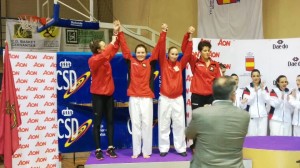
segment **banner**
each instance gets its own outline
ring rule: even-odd
[[[217,0],[218,5],[222,5],[227,4],[236,3],[240,1],[238,0]]]
[[[6,21],[6,38],[8,42],[9,40],[9,46],[10,50],[17,51],[36,51],[38,52],[42,50],[45,52],[55,52],[60,50],[60,48],[61,28],[57,27],[51,27],[39,33],[34,30],[33,31],[29,30],[23,30],[18,20],[14,20],[8,19]]]
[[[13,167],[58,167],[59,160],[58,157],[58,145],[57,136],[58,128],[57,124],[56,93],[56,53],[24,52],[18,52],[10,51],[11,62],[20,111],[22,124],[18,129],[19,133],[19,141],[20,145],[18,150],[13,154]]]
[[[232,3],[238,0],[198,0],[198,20],[197,33],[198,37],[205,38],[211,38],[242,39],[263,39],[263,21],[262,4],[262,0],[243,0],[238,3]],[[220,3],[226,3],[226,5],[218,5],[217,2]]]
[[[233,72],[239,76],[239,87],[243,88],[248,85],[251,81],[250,73],[254,68],[260,70],[262,80],[270,90],[275,87],[276,82],[275,81],[279,75],[286,75],[289,82],[288,88],[291,90],[296,87],[296,78],[300,73],[299,69],[300,65],[300,39],[298,38],[289,39],[255,40],[237,40],[215,39],[205,39],[195,38],[193,41],[193,48],[194,54],[199,54],[197,49],[198,43],[202,40],[206,40],[210,41],[212,45],[211,52],[211,58],[216,61],[223,63],[227,69],[225,74],[230,76]],[[187,105],[187,110],[188,122],[191,118],[191,99],[190,101],[191,94],[189,90],[192,74],[188,66],[186,73]]]
[[[90,50],[89,45],[92,40],[97,39],[101,40],[107,43],[109,42],[108,34],[108,30],[107,29],[97,30],[76,29],[74,28],[61,28],[62,33],[61,40],[61,50],[59,51],[68,51],[89,52]]]
[[[88,60],[93,53],[69,52],[59,52],[57,56],[57,78],[58,84],[57,88],[58,104],[59,143],[59,150],[61,153],[87,151],[95,150],[95,145],[92,131],[93,127],[93,118],[90,89],[91,77],[88,65]],[[114,144],[118,149],[123,148],[132,148],[131,126],[128,108],[127,83],[128,70],[127,65],[121,54],[117,54],[111,61],[115,86],[114,99],[115,108],[114,109]],[[154,74],[156,76],[155,83],[155,94],[156,98],[154,99],[153,146],[158,146],[157,117],[157,100],[159,93],[159,87],[160,79],[158,67]],[[108,141],[106,134],[107,130],[105,117],[103,117],[100,130],[101,142],[101,149],[107,149]]]

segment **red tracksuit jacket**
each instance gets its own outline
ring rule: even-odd
[[[165,51],[165,44],[163,49],[159,51],[163,52],[159,55],[159,60],[161,72],[162,81],[160,89],[160,93],[165,96],[171,98],[176,98],[182,95],[183,90],[182,71],[185,69],[186,65],[190,58],[192,54],[192,41],[188,41],[189,37],[189,33],[186,33],[183,39],[182,44],[183,45],[185,45],[185,51],[183,56],[180,61],[172,62],[168,59],[166,58]]]
[[[105,50],[98,54],[93,54],[91,58],[89,58],[88,63],[90,68],[91,74],[91,83],[90,92],[93,94],[104,95],[111,96],[114,92],[115,86],[114,88],[114,83],[112,75],[112,71],[111,67],[110,62],[115,55],[119,48],[119,44],[118,46],[119,41],[117,40],[114,45],[110,44],[107,46]]]
[[[193,76],[190,89],[192,93],[200,95],[207,96],[212,94],[212,87],[214,79],[220,77],[221,75],[219,64],[219,63],[211,59],[210,60],[210,64],[207,68],[206,65],[206,64],[201,56],[199,57],[201,58],[197,58],[196,55],[193,55],[190,60],[191,70],[193,72]]]
[[[123,56],[125,58],[128,65],[129,76],[128,83],[127,95],[129,96],[142,97],[154,98],[153,86],[154,76],[153,72],[154,72],[155,63],[157,62],[159,51],[161,45],[164,45],[162,40],[163,36],[167,33],[163,32],[160,35],[160,36],[159,40],[156,46],[153,50],[150,58],[140,61],[131,55],[130,51],[126,43],[124,33],[120,32],[118,35],[120,41],[120,45],[122,50]]]

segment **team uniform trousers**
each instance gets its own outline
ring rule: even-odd
[[[144,156],[152,154],[152,136],[153,114],[153,102],[154,94],[153,89],[154,76],[153,74],[155,69],[154,68],[156,64],[161,46],[166,44],[163,43],[163,39],[166,35],[166,32],[161,32],[159,39],[149,58],[140,61],[135,57],[131,53],[129,48],[126,42],[124,33],[120,32],[118,35],[124,59],[125,59],[128,65],[128,83],[127,96],[129,96],[129,111],[131,120],[132,130],[132,134],[133,156],[138,156],[142,152]]]
[[[266,136],[267,134],[268,118],[268,114],[267,110],[266,105],[269,99],[269,94],[267,86],[262,89],[255,90],[254,84],[250,83],[249,85],[245,87],[243,92],[242,99],[245,98],[247,99],[247,103],[245,105],[245,110],[249,112],[250,118],[247,136]]]
[[[151,98],[135,97],[131,96],[130,98],[129,96],[129,111],[131,120],[132,130],[132,139],[133,151],[133,155],[136,156],[140,155],[141,151],[144,155],[151,155],[152,153],[152,135],[153,113],[153,99]],[[141,148],[142,145],[142,150]]]
[[[293,136],[295,136],[300,137],[300,126],[298,126],[294,125],[293,128]]]
[[[248,136],[266,136],[267,134],[267,130],[268,118],[266,117],[261,117],[257,118],[250,118],[248,129],[247,137]]]
[[[159,98],[158,111],[158,118],[159,140],[159,151],[162,152],[168,152],[170,147],[170,138],[169,140],[170,132],[170,126],[172,120],[173,137],[175,150],[179,153],[185,152],[186,150],[185,133],[185,120],[184,101],[182,96],[180,96],[176,98],[169,98],[163,95],[162,94]]]
[[[270,120],[270,136],[291,136],[292,134],[292,127],[291,123],[285,122],[274,120]]]
[[[299,120],[300,116],[300,111],[297,107],[294,112],[293,125],[293,136],[295,136],[300,137],[300,118]]]
[[[93,131],[94,138],[96,145],[96,149],[100,149],[101,147],[100,141],[101,143],[100,136],[100,128],[101,122],[103,118],[103,114],[106,118],[107,124],[107,132],[108,142],[108,146],[113,146],[114,125],[113,116],[114,116],[113,111],[113,97],[111,96],[102,95],[92,94],[92,103],[94,115],[94,121],[93,119],[94,124]]]

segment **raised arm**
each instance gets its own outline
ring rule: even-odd
[[[109,60],[111,60],[115,55],[118,52],[119,48],[119,44],[120,42],[118,37],[117,36],[120,30],[120,22],[117,20],[115,20],[113,24],[114,32],[113,31],[114,35],[112,36],[112,40],[111,45],[112,43],[113,47],[110,52],[110,56]]]
[[[117,36],[119,40],[123,56],[125,59],[129,59],[133,57],[130,51],[130,49],[129,49],[125,39],[125,36],[122,30],[121,29],[121,25],[119,21],[120,28],[119,29],[118,36]]]
[[[163,64],[167,61],[166,54],[166,36],[168,28],[168,25],[166,24],[162,24],[161,29],[162,27],[162,33],[165,32],[165,35],[163,35],[161,45],[160,43],[160,47],[158,55],[159,62],[160,66],[164,66]]]
[[[116,53],[118,52],[119,48],[119,41],[117,37],[118,36],[113,35],[115,36],[112,36],[112,42],[108,45],[113,47],[110,48],[110,50],[107,50],[109,56],[109,61],[112,60]],[[106,50],[104,51],[105,53],[106,51]]]
[[[118,43],[116,39],[116,36],[113,36],[112,38],[112,42],[106,46],[104,50],[103,50],[99,53],[92,57],[92,60],[94,60],[89,63],[90,65],[88,66],[93,67],[98,67],[100,65],[104,64],[106,62],[111,60],[115,54],[119,47],[117,46],[119,45],[114,45]],[[94,43],[94,42],[95,41],[91,42],[91,44]]]
[[[199,57],[195,54],[192,54],[188,62],[189,62],[190,66],[190,68],[193,74],[194,74],[195,67],[196,63],[198,60],[199,59],[201,58],[197,58]],[[183,50],[182,52],[184,52]]]
[[[167,24],[162,24],[162,33],[161,31],[159,39],[155,47],[152,51],[151,56],[149,59],[151,60],[149,61],[156,60],[158,59],[158,55],[163,53],[164,52],[164,56],[165,55],[165,49],[166,33],[168,29],[168,28]],[[164,51],[161,51],[160,53],[161,48],[165,48],[163,49]]]
[[[187,63],[190,59],[192,55],[192,45],[193,47],[192,38],[192,34],[194,33],[195,29],[194,27],[190,26],[187,33],[185,34],[183,39],[181,48],[185,48],[183,52],[183,56],[180,61],[181,65],[181,67],[185,67]],[[183,47],[184,46],[186,47]]]

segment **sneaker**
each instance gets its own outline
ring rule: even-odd
[[[180,153],[178,154],[184,157],[188,156],[187,155],[187,153],[185,152]]]
[[[101,150],[96,150],[95,155],[98,161],[99,160],[103,160],[104,159],[103,154]]]
[[[116,158],[117,156],[116,152],[115,154],[115,149],[113,146],[112,148],[108,148],[106,152],[106,155],[112,158]]]
[[[160,155],[161,157],[165,157],[168,153],[169,152],[161,152]]]

